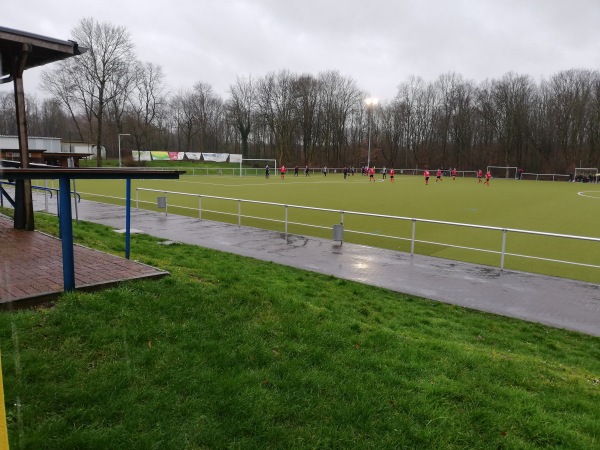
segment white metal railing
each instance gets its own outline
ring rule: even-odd
[[[571,179],[571,175],[557,174],[544,174],[536,173],[522,172],[519,179],[524,180],[531,180],[540,181],[538,180],[547,181],[568,181]]]
[[[358,230],[344,229],[345,232],[360,235],[394,239],[410,242],[410,253],[415,254],[415,244],[429,244],[465,250],[475,251],[500,255],[499,268],[504,270],[506,256],[517,257],[591,268],[600,268],[599,264],[590,264],[516,253],[510,253],[506,251],[508,233],[549,237],[600,243],[600,238],[516,229],[424,219],[370,213],[303,206],[216,196],[143,188],[136,188],[136,210],[140,204],[154,204],[154,202],[139,200],[140,191],[159,193],[165,197],[165,215],[168,214],[169,204],[166,200],[169,195],[173,196],[194,197],[198,199],[198,208],[180,205],[173,205],[174,208],[186,210],[198,210],[198,220],[202,220],[202,213],[205,212],[237,217],[237,223],[240,227],[243,219],[255,219],[283,224],[285,237],[287,241],[289,224],[318,229],[331,229],[327,226],[298,222],[288,221],[288,209],[317,211],[340,214],[340,223],[344,224],[345,216],[350,215],[412,222],[411,238],[397,236],[393,236]],[[440,225],[501,232],[501,250],[495,250],[417,239],[416,234],[416,228],[418,223]],[[242,207],[245,203],[249,204],[266,205],[284,208],[284,220],[242,214]],[[212,199],[237,202],[237,213],[202,209],[202,199]]]

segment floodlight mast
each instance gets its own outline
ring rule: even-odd
[[[372,114],[372,110],[378,103],[378,99],[373,97],[369,97],[364,100],[367,106],[368,114],[368,155],[367,168],[370,168],[371,148],[371,130]]]

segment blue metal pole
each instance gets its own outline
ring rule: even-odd
[[[64,287],[64,292],[73,291],[75,288],[74,254],[73,241],[72,218],[71,206],[70,187],[70,179],[66,175],[59,178],[59,192],[61,211],[59,222],[59,228],[61,237],[62,245],[63,273]]]
[[[126,234],[125,232],[126,238],[126,242],[125,255],[126,259],[130,259],[130,235],[131,213],[130,214],[131,206],[131,179],[127,177],[126,182]]]

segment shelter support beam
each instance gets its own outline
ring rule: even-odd
[[[29,157],[28,140],[23,79],[23,73],[26,66],[27,59],[32,50],[32,45],[23,43],[15,60],[12,70],[16,111],[17,129],[19,144],[21,168],[29,168]],[[22,230],[34,231],[34,219],[31,183],[30,179],[16,180],[15,187],[15,204],[14,227]]]
[[[59,223],[62,246],[63,272],[64,292],[74,291],[75,287],[74,253],[73,244],[72,217],[70,189],[70,178],[67,176],[61,176],[59,179],[59,188],[60,214]]]

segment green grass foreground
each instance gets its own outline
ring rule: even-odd
[[[513,449],[546,448],[592,449],[600,446],[600,338],[478,312],[270,263],[187,245],[160,245],[160,240],[144,235],[133,235],[133,257],[173,273],[159,281],[128,282],[103,292],[64,294],[53,308],[0,313],[0,341],[10,444],[12,449],[201,449],[330,448],[383,449],[398,448]],[[83,222],[74,226],[76,242],[110,252],[122,253],[123,237],[102,226]],[[37,228],[56,232],[56,217],[36,214]]]

